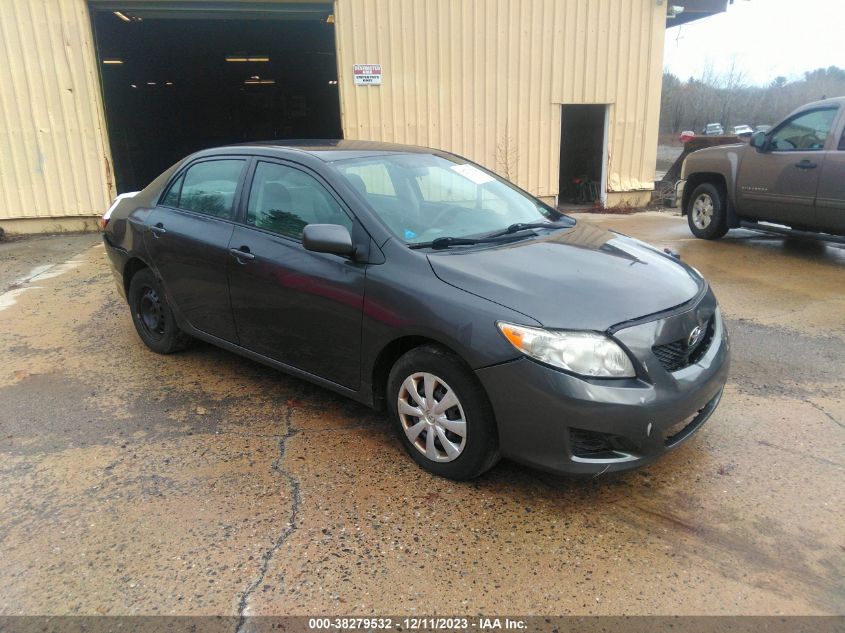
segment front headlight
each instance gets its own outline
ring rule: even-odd
[[[634,377],[636,373],[630,359],[620,346],[606,336],[598,333],[578,331],[554,331],[502,322],[497,322],[497,326],[508,341],[518,350],[528,356],[547,364],[585,376],[618,378],[627,377]]]

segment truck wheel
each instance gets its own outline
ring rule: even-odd
[[[728,232],[727,220],[726,197],[721,189],[712,183],[706,182],[696,187],[688,200],[686,211],[690,230],[696,237],[704,239],[717,239],[723,237]]]

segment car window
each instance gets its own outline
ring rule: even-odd
[[[839,141],[837,149],[840,151],[845,151],[845,131],[844,129],[841,137]]]
[[[432,203],[446,203],[470,207],[475,206],[478,199],[479,185],[445,166],[437,165],[424,168],[424,172],[416,176],[417,184],[424,201]]]
[[[394,234],[408,244],[422,243],[446,236],[455,237],[478,236],[503,230],[513,224],[560,219],[551,210],[490,172],[455,157],[451,158],[418,152],[339,160],[331,164],[352,186],[358,188],[371,209]],[[396,198],[375,194],[367,188],[361,190],[361,167],[380,165],[389,174],[396,193]]]
[[[305,226],[312,223],[329,224],[340,224],[352,230],[352,221],[338,203],[316,179],[302,171],[284,165],[262,161],[257,164],[249,197],[247,213],[247,224],[293,238],[300,238]]]
[[[245,163],[244,159],[225,159],[197,163],[188,168],[184,175],[169,190],[162,203],[182,209],[225,219],[231,219],[235,194]]]
[[[161,204],[174,207],[178,207],[178,202],[181,191],[182,184],[184,180],[184,174],[182,174],[171,184],[170,188],[164,198],[162,199]]]
[[[396,191],[387,169],[385,165],[381,163],[362,163],[364,164],[350,166],[346,172],[347,177],[359,191],[364,194],[371,194],[391,196],[396,197]]]
[[[823,149],[826,139],[829,133],[836,115],[836,109],[825,109],[808,112],[800,115],[789,121],[772,135],[770,143],[772,149],[779,151],[796,151],[819,150]]]

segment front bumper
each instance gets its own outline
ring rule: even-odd
[[[476,371],[491,400],[498,424],[500,450],[503,455],[516,461],[551,472],[588,474],[627,470],[645,465],[676,447],[697,431],[718,405],[729,370],[729,339],[713,296],[709,292],[694,309],[666,318],[633,325],[615,332],[613,337],[630,352],[638,368],[637,379],[584,379],[523,358]],[[652,350],[652,346],[679,339],[708,316],[714,317],[713,337],[706,352],[694,364],[674,372],[666,371]]]

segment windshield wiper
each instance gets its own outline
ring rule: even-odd
[[[472,245],[490,243],[500,243],[513,240],[521,239],[523,236],[504,234],[499,235],[495,235],[478,238],[467,238],[447,236],[436,238],[429,242],[425,242],[409,244],[409,248],[413,249],[428,248],[432,248],[436,250],[448,248],[452,246],[457,246]]]
[[[444,249],[453,246],[482,244],[487,243],[500,243],[504,241],[517,240],[527,236],[517,234],[525,230],[535,228],[548,228],[552,229],[569,228],[569,225],[552,222],[537,222],[533,223],[518,223],[512,224],[504,230],[477,238],[467,238],[447,236],[436,238],[429,242],[409,244],[409,248],[416,249],[423,248]]]
[[[513,234],[524,230],[536,228],[567,228],[567,226],[554,222],[534,222],[532,223],[518,223],[512,224],[505,229],[487,236],[488,237],[498,237]]]

